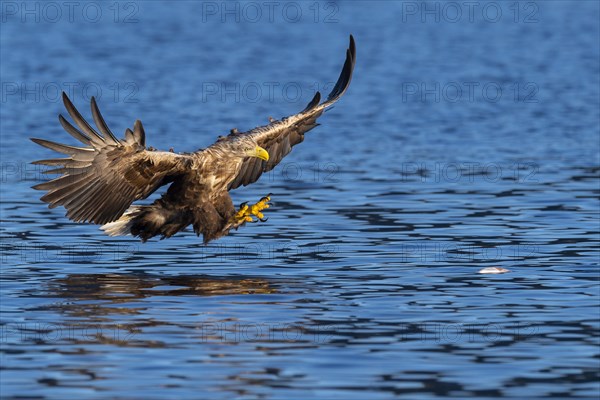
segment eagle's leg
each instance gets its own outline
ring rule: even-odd
[[[253,222],[253,220],[249,212],[249,207],[246,202],[245,202],[240,205],[240,208],[236,213],[231,219],[231,223],[236,223]]]
[[[251,217],[256,216],[261,222],[265,222],[267,219],[264,218],[264,214],[260,211],[270,207],[269,203],[271,194],[268,195],[263,197],[256,203],[252,205],[248,205],[246,201],[240,205],[240,209],[236,213],[231,219],[230,223],[234,225],[240,225],[246,222],[258,222]]]
[[[263,213],[261,211],[270,207],[269,203],[271,194],[269,192],[269,194],[263,197],[256,203],[250,207],[250,214],[256,216],[261,222],[265,222],[268,220],[264,218],[264,217]]]

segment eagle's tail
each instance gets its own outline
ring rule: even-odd
[[[131,206],[118,220],[102,225],[101,228],[107,234],[111,236],[130,235],[140,237],[144,242],[153,237],[160,235],[162,239],[167,238],[184,229],[192,223],[191,215],[185,210],[170,207],[159,200],[154,203],[155,204],[142,206]]]
[[[136,217],[141,213],[141,209],[145,206],[132,206],[126,210],[122,216],[117,220],[103,225],[99,228],[102,230],[109,236],[118,236],[131,235],[131,230],[133,226],[136,221]]]

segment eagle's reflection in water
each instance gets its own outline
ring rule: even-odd
[[[222,300],[219,296],[233,296],[275,294],[282,283],[258,277],[238,276],[217,277],[205,275],[184,275],[170,276],[147,274],[112,274],[73,274],[50,281],[40,293],[41,297],[51,297],[57,301],[42,306],[45,310],[57,312],[65,317],[59,325],[47,324],[45,337],[51,336],[56,340],[63,340],[76,344],[105,344],[132,347],[166,347],[170,341],[166,338],[170,333],[185,331],[198,340],[206,340],[207,334],[214,336],[216,327],[224,321],[236,320],[221,314]],[[170,323],[168,315],[178,312],[183,318],[176,324]],[[198,301],[178,301],[174,296],[198,297]],[[151,332],[157,333],[156,329],[167,334],[161,339],[154,334],[145,334]],[[208,297],[215,297],[209,302]]]
[[[271,287],[270,282],[262,278],[255,278],[242,276],[236,277],[213,277],[205,275],[186,275],[168,276],[140,274],[136,275],[128,274],[73,274],[63,278],[54,280],[49,286],[57,297],[84,299],[111,300],[116,302],[155,296],[167,296],[190,295],[202,296],[221,295],[274,293],[275,289]]]

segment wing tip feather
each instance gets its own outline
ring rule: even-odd
[[[345,92],[349,86],[351,81],[356,59],[356,47],[354,38],[352,34],[350,34],[349,45],[346,51],[346,58],[340,75],[334,87],[327,97],[326,104],[332,104],[338,100]]]

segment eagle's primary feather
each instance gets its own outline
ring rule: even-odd
[[[304,140],[304,134],[318,125],[316,121],[324,111],[339,99],[349,86],[355,64],[356,54],[354,39],[351,35],[343,68],[337,82],[325,101],[321,103],[319,91],[301,112],[242,133],[235,131],[205,149],[192,153],[179,154],[147,149],[144,129],[140,120],[135,121],[133,131],[127,128],[124,139],[117,139],[106,123],[93,97],[91,101],[91,111],[96,130],[87,122],[63,92],[63,99],[65,107],[76,127],[60,115],[59,120],[64,129],[84,146],[80,147],[66,145],[43,139],[31,139],[37,144],[63,154],[68,157],[35,161],[34,164],[58,167],[44,172],[61,176],[33,187],[47,192],[41,199],[49,204],[50,209],[62,205],[67,211],[66,216],[73,221],[103,224],[103,229],[110,235],[131,234],[138,236],[144,241],[155,236],[169,237],[190,225],[198,235],[202,234],[205,243],[226,234],[243,223],[231,224],[231,219],[236,212],[228,191],[257,181],[263,172],[270,171],[291,151],[292,147]],[[163,196],[150,205],[132,205],[136,200],[145,199],[160,187],[170,183],[170,187]],[[248,151],[254,148],[266,151],[268,155],[250,157]]]

